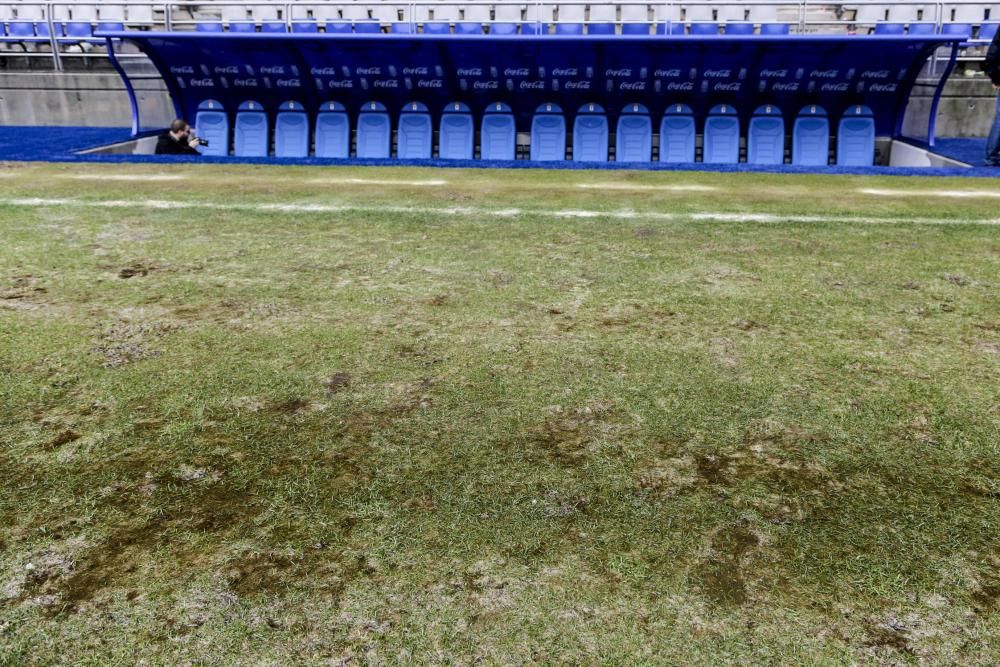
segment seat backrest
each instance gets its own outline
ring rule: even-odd
[[[389,158],[391,146],[391,128],[390,119],[385,106],[378,102],[369,102],[363,106],[357,120],[357,158]]]
[[[67,37],[82,38],[84,39],[92,37],[93,33],[92,23],[79,21],[72,21],[65,24],[65,28],[64,30]]]
[[[672,163],[695,162],[695,150],[696,128],[692,109],[687,104],[674,104],[667,108],[660,124],[659,159],[662,162]]]
[[[480,155],[483,160],[515,160],[516,138],[515,122],[510,105],[503,103],[495,103],[488,106],[484,113],[481,125],[481,138]]]
[[[590,23],[587,27],[588,34],[593,35],[616,35],[616,25],[612,22],[602,22],[600,23]]]
[[[8,34],[12,37],[35,37],[35,27],[32,22],[22,21],[13,21],[9,23]]]
[[[495,22],[490,25],[489,34],[494,35],[512,35],[517,34],[517,24],[511,23]]]
[[[560,35],[580,35],[584,34],[583,23],[559,23],[555,25],[555,34]]]
[[[651,24],[642,22],[638,22],[634,23],[623,23],[621,34],[624,35],[649,35],[651,31]]]
[[[933,35],[936,31],[936,25],[932,22],[914,22],[909,24],[908,33],[912,35]]]
[[[330,21],[325,24],[325,32],[328,34],[350,34],[354,31],[351,22],[340,21]]]
[[[754,24],[750,22],[744,22],[741,21],[737,22],[727,22],[725,25],[725,35],[751,35],[755,34]]]
[[[592,103],[583,105],[578,111],[573,126],[573,161],[608,162],[609,135],[608,120],[603,108],[597,104]]]
[[[875,25],[874,35],[903,35],[905,26],[903,23],[896,23],[880,22]]]
[[[413,102],[405,105],[399,117],[397,155],[401,159],[427,159],[431,158],[433,132],[430,114],[426,105],[418,102]]]
[[[441,117],[439,133],[439,158],[444,159],[472,159],[474,147],[474,126],[471,111],[467,105],[458,102],[447,105]]]
[[[275,121],[275,157],[303,158],[309,156],[309,145],[310,135],[309,118],[302,105],[292,100],[281,105]]]
[[[376,34],[381,32],[381,26],[377,21],[373,21],[363,20],[364,21],[359,21],[354,24],[354,32],[357,34]]]
[[[618,120],[616,130],[616,162],[651,162],[652,134],[652,125],[648,110],[643,104],[630,104],[624,108]]]
[[[760,26],[760,35],[769,35],[774,36],[779,35],[788,35],[790,32],[790,25],[786,23],[762,23]]]
[[[837,164],[843,166],[871,166],[874,161],[875,139],[875,124],[871,109],[861,105],[857,105],[848,108],[844,113],[838,125],[837,142]]]
[[[348,158],[350,154],[350,147],[351,139],[349,118],[344,106],[338,102],[326,102],[321,106],[316,118],[315,141],[315,156],[322,158]]]
[[[710,110],[705,122],[703,141],[703,162],[715,164],[730,164],[739,162],[740,129],[738,116],[735,109],[731,105],[719,104]]]
[[[287,27],[286,23],[277,21],[266,21],[261,24],[261,33],[283,33],[287,32]]]
[[[232,33],[256,33],[256,25],[252,22],[242,21],[240,22],[233,22],[229,24],[229,31]]]
[[[559,106],[553,103],[539,105],[532,120],[531,133],[530,158],[534,161],[565,160],[566,148],[566,128],[565,119]]]
[[[200,22],[195,25],[195,31],[205,33],[220,33],[224,32],[224,25],[220,22]]]
[[[716,23],[692,23],[690,27],[690,35],[715,35],[719,34],[719,25]]]
[[[246,101],[239,106],[236,116],[234,138],[234,155],[241,157],[267,157],[269,150],[269,136],[268,117],[260,103],[253,101]]]
[[[449,23],[445,22],[428,22],[423,24],[423,34],[451,34],[451,27]]]
[[[221,104],[215,100],[205,100],[199,104],[195,119],[195,130],[198,137],[209,141],[209,146],[201,146],[197,149],[202,155],[211,156],[227,156],[229,151],[229,120]]]
[[[464,35],[470,35],[483,34],[483,24],[478,22],[463,22],[455,24],[455,34]]]
[[[799,165],[819,166],[828,164],[829,156],[829,122],[825,109],[817,105],[808,105],[799,112],[795,122],[792,135],[793,149],[792,164]]]
[[[783,164],[784,160],[785,131],[783,118],[779,109],[772,105],[762,105],[756,109],[748,125],[747,154],[747,164],[767,165]]]

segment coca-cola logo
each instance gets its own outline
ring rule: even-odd
[[[508,68],[504,70],[504,76],[529,76],[529,68]]]
[[[667,91],[691,91],[695,88],[693,82],[672,82],[667,85]]]
[[[704,77],[709,78],[728,78],[732,76],[730,69],[719,69],[715,70],[709,69],[704,70]]]
[[[773,70],[769,69],[762,69],[760,72],[760,78],[787,78],[788,74],[788,69],[777,69]]]
[[[639,91],[646,90],[646,82],[638,81],[640,82],[622,82],[620,85],[620,90],[628,90]]]
[[[333,76],[337,74],[337,71],[335,67],[313,67],[311,70],[311,74],[314,76]]]
[[[773,91],[784,92],[793,92],[798,91],[800,87],[798,82],[793,82],[783,83],[779,82],[772,85]]]
[[[261,73],[267,75],[284,75],[286,71],[284,66],[262,66],[260,69]]]
[[[716,83],[713,90],[717,92],[736,92],[740,91],[741,87],[741,82],[730,82],[728,83]]]
[[[894,83],[890,84],[880,84],[876,83],[869,86],[869,91],[879,93],[895,93],[897,89],[897,84]]]
[[[849,87],[848,83],[843,82],[841,83],[824,83],[821,87],[821,92],[846,92]]]
[[[377,80],[372,84],[376,88],[397,88],[399,84],[398,80],[392,79],[390,80]]]
[[[498,82],[494,81],[487,81],[483,82],[475,82],[472,87],[477,90],[493,90],[498,89]]]
[[[833,69],[829,69],[825,70],[813,70],[810,74],[810,78],[836,78],[839,74],[839,70]]]
[[[623,68],[621,69],[607,69],[604,76],[613,78],[616,77],[632,77],[632,68]]]
[[[193,79],[190,80],[190,85],[193,87],[214,87],[214,81],[212,78],[208,77],[209,78]]]
[[[429,68],[425,67],[404,67],[402,71],[404,75],[426,76],[429,72]]]
[[[258,87],[260,82],[255,78],[238,78],[233,81],[235,87]]]
[[[589,81],[570,81],[565,83],[565,88],[570,89],[589,90],[591,86]]]
[[[575,68],[553,68],[552,72],[552,76],[578,76],[578,70]]]
[[[329,88],[340,89],[346,89],[353,88],[353,80],[331,80],[328,84]]]
[[[376,76],[381,75],[382,71],[381,67],[359,67],[355,70],[358,75],[369,76]]]
[[[214,68],[214,73],[222,75],[236,75],[240,73],[239,66],[218,66]]]
[[[889,70],[870,70],[862,72],[861,76],[862,79],[884,79],[889,78],[890,74]]]
[[[654,77],[659,78],[679,78],[681,75],[681,69],[659,69],[654,71]]]
[[[443,88],[443,82],[439,79],[434,79],[432,80],[418,80],[417,85],[418,88]]]
[[[290,79],[277,79],[276,82],[277,87],[282,88],[290,88],[301,87],[301,83],[300,79],[296,78]]]
[[[543,90],[545,87],[544,81],[538,80],[540,81],[523,81],[520,83],[520,87],[522,90],[529,89],[534,89]]]
[[[170,69],[171,73],[178,75],[189,75],[194,74],[194,66],[171,66]]]
[[[461,77],[464,76],[482,76],[483,72],[482,68],[459,68],[457,71],[457,75]]]

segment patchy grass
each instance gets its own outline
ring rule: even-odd
[[[415,663],[666,664],[857,663],[992,664],[998,652],[998,451],[1000,444],[1000,225],[987,198],[863,197],[859,187],[921,190],[992,187],[985,182],[750,175],[183,167],[172,182],[75,181],[73,166],[9,166],[0,209],[0,664],[282,664]],[[331,176],[446,181],[441,187],[310,182]],[[78,205],[128,199],[212,204],[203,208]],[[711,185],[717,190],[665,190],[650,185]],[[752,222],[702,214],[775,215]],[[126,168],[87,166],[96,175]]]

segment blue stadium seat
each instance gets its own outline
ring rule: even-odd
[[[703,141],[703,162],[711,164],[730,164],[739,162],[740,134],[740,125],[736,110],[732,105],[720,104],[711,108],[705,121]]]
[[[474,35],[483,34],[483,24],[474,22],[472,23],[455,23],[455,34],[464,35]]]
[[[978,38],[979,41],[991,41],[996,34],[1000,24],[996,23],[983,23],[980,27]],[[911,24],[911,35],[914,25]]]
[[[754,24],[751,22],[727,22],[725,25],[725,35],[754,35],[755,31]]]
[[[871,166],[874,161],[875,137],[875,125],[872,110],[865,106],[857,105],[848,108],[844,113],[839,123],[837,137],[837,164],[843,166]]]
[[[305,19],[303,20],[297,20],[292,23],[292,33],[319,33],[317,22],[313,19]]]
[[[829,160],[829,121],[825,109],[817,105],[808,105],[801,110],[794,124],[792,136],[793,147],[792,158],[792,164],[799,165],[818,166],[827,165]]]
[[[349,34],[353,33],[353,27],[350,22],[340,21],[328,22],[325,25],[325,32],[328,34]]]
[[[283,22],[271,21],[261,23],[261,33],[287,33],[287,25]]]
[[[760,27],[760,35],[775,36],[787,35],[790,34],[790,25],[786,23],[762,23]]]
[[[755,110],[748,125],[747,156],[747,164],[770,165],[783,164],[784,160],[785,127],[781,112],[775,105],[762,105]]]
[[[548,34],[548,25],[536,22],[525,22],[521,24],[521,35],[539,35]]]
[[[30,39],[35,37],[35,27],[34,23],[26,21],[10,21],[8,28],[8,35],[11,37]]]
[[[405,23],[397,22],[391,24],[390,32],[394,34],[412,34],[416,32],[416,26],[411,23]]]
[[[616,35],[616,27],[614,23],[608,23],[604,22],[602,23],[592,23],[587,26],[588,35]]]
[[[597,104],[590,103],[579,107],[573,126],[573,160],[579,162],[608,162],[609,133],[608,120],[603,107]]]
[[[390,119],[385,106],[378,102],[369,102],[363,106],[357,120],[357,148],[356,153],[358,158],[389,158],[391,147],[391,128]]]
[[[292,100],[281,105],[275,120],[275,156],[281,158],[301,158],[308,157],[310,145],[310,133],[309,118],[302,105]]]
[[[901,23],[885,22],[880,22],[875,25],[874,34],[879,35],[904,35],[905,24]]]
[[[577,23],[559,23],[555,25],[555,35],[584,35],[584,28],[583,24]]]
[[[667,163],[683,163],[695,161],[695,148],[696,130],[692,108],[685,104],[676,104],[668,107],[660,124],[659,161]]]
[[[481,160],[515,160],[516,136],[515,122],[511,107],[504,103],[495,103],[488,106],[483,115],[481,126]]]
[[[267,157],[269,150],[269,136],[268,117],[260,103],[253,101],[247,101],[240,104],[236,115],[234,135],[234,155],[240,157]]]
[[[909,24],[908,34],[913,35],[934,35],[936,32],[936,25],[932,22],[916,22]]]
[[[51,35],[48,23],[44,22],[35,22],[35,34],[40,38],[49,38]]]
[[[943,23],[941,30],[941,35],[958,36],[964,37],[966,41],[970,40],[972,35],[972,27],[970,24],[962,23]]]
[[[220,22],[200,22],[195,25],[195,31],[205,33],[221,33],[225,31],[223,24]]]
[[[399,117],[397,155],[399,159],[431,159],[433,132],[431,117],[427,106],[418,102],[413,102],[405,105]]]
[[[531,132],[530,159],[534,161],[560,161],[565,159],[566,145],[566,125],[562,110],[559,106],[553,103],[548,103],[538,106],[532,119]]]
[[[647,108],[640,104],[630,104],[624,108],[618,120],[616,132],[616,162],[651,162],[652,130],[652,122]]]
[[[125,27],[124,23],[120,22],[108,21],[110,22],[98,22],[96,31],[101,32],[115,32],[124,31]]]
[[[490,24],[489,34],[494,35],[513,35],[517,34],[518,28],[517,24],[500,22]]]
[[[621,35],[649,35],[651,28],[650,24],[646,23],[623,23]]]
[[[93,28],[92,23],[80,21],[72,21],[64,24],[63,29],[64,34],[69,38],[74,38],[84,40],[88,40],[93,37]]]
[[[440,120],[439,133],[439,158],[444,159],[462,159],[469,160],[473,159],[474,143],[474,126],[470,108],[466,104],[456,102],[448,105],[444,110]]]
[[[315,141],[315,151],[316,157],[325,158],[346,158],[350,156],[351,133],[348,115],[344,106],[338,102],[326,102],[321,106],[316,118]]]
[[[196,134],[201,138],[209,141],[209,146],[202,146],[198,148],[200,154],[208,156],[227,156],[229,149],[229,122],[228,117],[220,102],[213,100],[205,100],[199,104],[195,120]]]
[[[232,33],[256,33],[257,29],[256,25],[252,22],[233,22],[229,24],[229,31]]]
[[[656,29],[656,34],[661,35],[682,35],[686,34],[686,27],[684,23],[678,22],[671,22],[664,24],[657,24]]]
[[[423,24],[423,34],[435,34],[439,35],[444,34],[451,34],[451,27],[449,23],[445,22],[428,22]]]
[[[381,33],[381,25],[376,21],[359,21],[354,24],[354,32],[357,34],[374,34]]]
[[[692,23],[690,27],[690,35],[715,35],[719,34],[719,25],[716,23]]]

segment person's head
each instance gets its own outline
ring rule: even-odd
[[[181,119],[175,119],[170,126],[170,134],[177,140],[187,139],[190,135],[190,125],[185,121]]]

